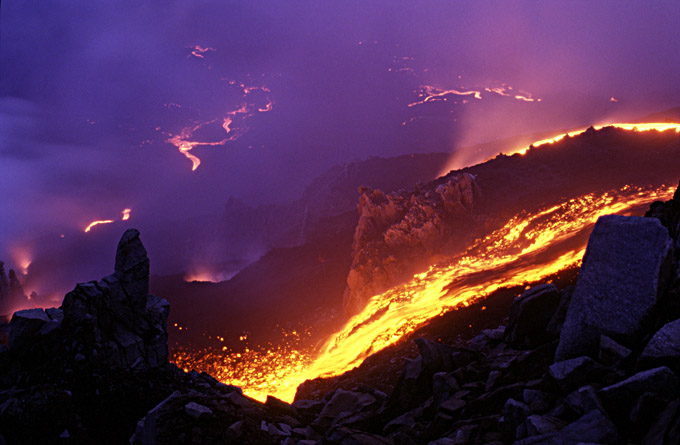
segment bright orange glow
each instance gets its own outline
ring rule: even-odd
[[[91,231],[95,226],[103,224],[109,224],[114,222],[113,218],[108,220],[96,220],[91,222],[84,228],[84,232],[87,233]],[[129,220],[131,212],[131,208],[125,208],[121,213],[121,221]]]
[[[445,96],[453,94],[454,95],[464,96],[473,95],[477,99],[482,99],[481,92],[473,90],[467,91],[460,91],[453,89],[443,90],[433,86],[426,85],[422,87],[422,92],[420,93],[420,97],[424,97],[422,100],[408,104],[408,107],[412,107],[418,105],[437,100],[446,100]]]
[[[297,386],[307,379],[341,374],[360,364],[366,357],[398,341],[430,319],[461,305],[466,306],[500,288],[539,280],[566,267],[579,263],[584,252],[588,232],[600,215],[615,213],[624,213],[655,200],[666,200],[673,196],[674,188],[665,186],[655,189],[627,186],[607,193],[593,193],[566,201],[534,213],[523,212],[509,219],[501,228],[474,242],[461,254],[422,273],[415,275],[410,282],[373,297],[362,311],[347,322],[343,329],[329,337],[322,347],[314,352],[291,340],[275,348],[256,350],[248,349],[241,353],[214,351],[193,352],[182,350],[175,353],[173,359],[180,367],[207,371],[223,382],[241,386],[248,396],[262,400],[269,394],[290,402],[294,397]]]
[[[482,91],[478,90],[469,90],[443,89],[429,85],[420,86],[419,98],[422,98],[415,102],[408,104],[408,108],[429,102],[442,101],[447,101],[447,96],[451,95],[466,96],[472,95],[475,99],[482,100]],[[487,87],[483,89],[484,91],[526,102],[540,102],[542,99],[533,99],[532,94],[521,90],[513,91],[513,87],[505,84],[501,86],[492,88]],[[467,100],[463,100],[464,104],[469,102]]]
[[[85,233],[90,232],[91,229],[96,226],[102,224],[107,224],[112,223],[115,221],[113,220],[97,220],[88,224],[86,228],[84,230]]]
[[[502,96],[514,98],[514,99],[527,102],[540,102],[542,99],[534,99],[530,93],[520,90],[519,93],[515,92],[512,92],[513,88],[512,86],[504,85],[500,87],[490,88],[485,88],[485,91],[494,93]]]
[[[192,49],[190,55],[203,59],[204,57],[204,53],[208,52],[209,51],[215,51],[215,49],[210,47],[202,47],[198,45],[195,45]]]
[[[197,146],[223,146],[229,142],[235,141],[245,134],[249,129],[245,122],[248,118],[254,116],[258,112],[267,112],[272,110],[273,106],[273,102],[267,97],[265,97],[266,103],[264,106],[251,103],[241,103],[237,109],[226,112],[224,116],[183,128],[179,134],[169,135],[170,137],[165,141],[175,146],[188,160],[192,161],[192,171],[194,171],[201,165],[201,160],[196,156],[190,152]],[[207,142],[207,141],[193,140],[194,134],[203,127],[219,121],[220,119],[223,121],[221,127],[225,130],[226,137],[218,141]],[[237,86],[243,90],[244,98],[254,91],[258,90],[269,94],[269,89],[265,87],[247,86],[242,83]],[[228,84],[237,85],[236,81],[231,80]],[[233,126],[236,121],[236,127]]]
[[[21,247],[15,247],[10,250],[13,264],[17,265],[21,274],[26,275],[30,266],[32,262],[32,256],[28,249]]]
[[[653,131],[651,130],[661,131],[674,130],[680,133],[680,123],[608,123],[610,124],[596,125],[592,126],[596,131],[606,127],[613,127],[631,131]],[[552,144],[561,140],[568,136],[571,137],[584,133],[590,127],[587,127],[549,138],[537,141],[531,144],[534,148],[547,144]],[[518,153],[525,154],[530,147],[526,147],[512,152],[508,154]]]

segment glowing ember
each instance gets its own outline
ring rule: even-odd
[[[615,213],[623,213],[652,201],[669,199],[673,194],[673,187],[649,189],[627,186],[620,190],[602,194],[594,193],[566,201],[533,214],[522,213],[513,217],[501,228],[474,243],[462,254],[446,263],[433,266],[427,271],[416,275],[411,282],[371,298],[362,312],[351,318],[343,329],[331,336],[316,354],[299,347],[299,343],[291,341],[275,348],[255,351],[248,349],[243,353],[232,353],[227,350],[191,352],[186,350],[176,351],[173,359],[180,367],[208,371],[222,381],[240,386],[248,396],[262,400],[269,394],[287,401],[293,400],[297,386],[306,380],[322,376],[338,375],[359,365],[368,356],[396,342],[405,335],[412,332],[428,320],[460,305],[466,305],[500,288],[535,281],[579,262],[585,249],[586,235],[600,215]]]
[[[130,208],[127,208],[122,211],[122,219],[120,220],[124,221],[129,220],[130,216],[131,210]]]

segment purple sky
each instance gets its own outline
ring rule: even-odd
[[[680,105],[680,40],[677,33],[680,5],[677,1],[630,2],[610,1],[546,2],[420,1],[239,1],[107,2],[46,0],[38,2],[2,1],[0,32],[0,257],[16,268],[16,246],[41,237],[79,232],[90,220],[119,218],[123,208],[133,208],[129,225],[152,227],[154,222],[220,213],[230,195],[258,204],[296,199],[311,179],[332,165],[366,157],[444,151],[505,136],[634,117]],[[190,152],[202,161],[197,171],[168,139],[192,128],[183,139],[218,144],[197,146]],[[417,105],[427,84],[430,93],[479,91],[481,99],[450,93]],[[513,95],[533,98],[533,103],[515,99]],[[110,239],[123,232],[118,226]]]

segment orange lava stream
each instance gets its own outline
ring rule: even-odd
[[[104,224],[114,223],[114,220],[97,220],[92,222],[84,229],[84,231],[85,233],[90,232],[91,229],[97,225]]]
[[[165,141],[177,147],[180,152],[192,162],[192,171],[194,171],[201,165],[201,159],[189,152],[198,146],[223,146],[229,142],[235,141],[248,131],[248,127],[242,122],[240,128],[232,128],[235,118],[242,121],[253,116],[256,111],[264,113],[272,110],[273,106],[273,102],[267,98],[267,103],[263,106],[257,107],[253,104],[243,103],[235,110],[227,112],[223,118],[221,127],[225,130],[226,137],[218,141],[208,142],[191,140],[197,130],[207,125],[217,122],[218,118],[192,126],[183,128],[179,134],[172,135]],[[250,87],[240,84],[239,86],[243,91],[246,96],[255,90],[270,91],[265,87]]]
[[[425,96],[422,100],[408,104],[408,107],[411,107],[435,100],[451,94],[463,96],[472,95],[477,99],[482,99],[481,92],[473,90],[467,91],[459,91],[454,89],[446,90],[441,90],[435,87],[428,85],[426,85],[421,88],[425,91],[421,94],[421,98],[423,94]]]
[[[109,224],[114,222],[114,220],[111,219],[107,220],[96,220],[91,222],[84,228],[84,232],[87,233],[91,231],[93,227],[103,224]],[[122,214],[121,221],[126,221],[130,219],[131,209],[126,207],[121,213]]]
[[[396,342],[432,318],[461,305],[466,305],[500,288],[539,280],[564,268],[579,263],[585,250],[587,234],[599,216],[614,213],[624,213],[655,200],[667,200],[673,195],[674,188],[665,186],[654,189],[626,186],[621,189],[605,193],[593,193],[557,204],[536,213],[521,213],[508,220],[504,226],[471,244],[464,253],[413,277],[411,281],[372,298],[362,312],[352,317],[340,331],[330,336],[316,353],[296,346],[295,342],[284,343],[276,348],[258,351],[248,350],[242,354],[180,351],[173,359],[180,367],[208,371],[221,381],[242,387],[245,394],[259,400],[265,400],[268,394],[290,402],[294,399],[296,387],[307,379],[341,374],[361,364],[366,357]]]

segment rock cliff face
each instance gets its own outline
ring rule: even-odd
[[[412,192],[397,192],[386,194],[379,190],[361,187],[358,207],[359,217],[353,240],[353,260],[347,280],[347,288],[343,297],[344,309],[350,314],[361,310],[368,299],[408,279],[435,261],[436,257],[453,250],[471,235],[474,221],[473,208],[480,193],[472,174],[463,173],[451,177],[431,190],[416,190]]]

